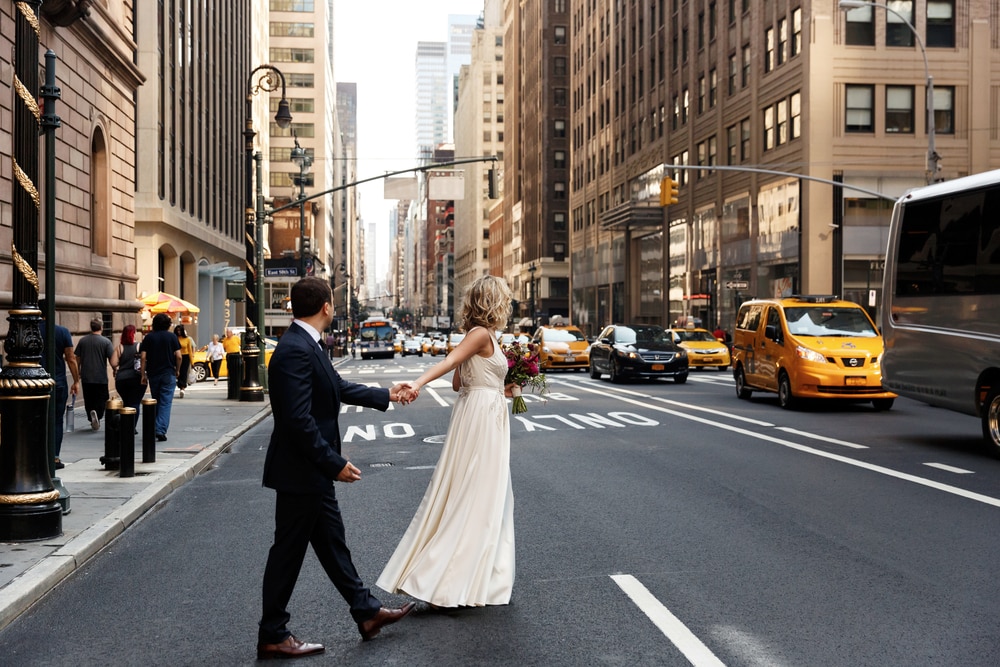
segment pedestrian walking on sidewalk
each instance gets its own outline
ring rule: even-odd
[[[90,324],[91,333],[81,338],[76,345],[75,354],[79,367],[85,407],[92,429],[96,431],[100,429],[100,421],[104,415],[106,404],[109,398],[109,384],[107,368],[110,363],[113,375],[116,371],[118,364],[118,355],[111,341],[103,335],[103,325],[100,319],[94,318]]]
[[[218,384],[222,362],[225,357],[225,350],[218,334],[213,334],[211,341],[208,345],[203,348],[206,352],[210,367],[211,374],[214,379],[214,385]]]
[[[294,320],[278,342],[269,367],[270,395],[274,426],[264,464],[264,485],[276,491],[274,542],[269,551],[263,579],[263,613],[259,624],[257,659],[298,657],[323,652],[323,645],[303,642],[292,635],[287,626],[290,617],[287,610],[307,548],[310,543],[329,578],[348,604],[363,640],[373,639],[384,626],[399,620],[413,609],[414,602],[397,609],[384,608],[360,579],[347,548],[344,525],[336,497],[334,481],[349,483],[360,480],[360,470],[342,456],[338,418],[342,402],[386,411],[391,401],[401,401],[406,384],[397,384],[389,390],[344,381],[329,362],[319,343],[320,333],[331,325],[333,317],[332,292],[328,282],[314,276],[300,279],[290,290]]]
[[[179,389],[179,398],[184,398],[185,389],[188,385],[188,377],[191,367],[192,355],[195,349],[194,340],[186,334],[186,330],[183,325],[177,325],[174,330],[180,344],[181,358],[181,366],[180,371],[177,377],[177,385]]]
[[[74,352],[72,337],[68,329],[64,326],[54,325],[55,335],[54,341],[56,354],[55,369],[48,369],[55,383],[54,397],[55,407],[55,415],[52,427],[54,431],[54,446],[52,454],[54,458],[54,469],[62,469],[65,465],[61,462],[60,455],[64,429],[63,421],[69,395],[77,396],[80,390],[80,377],[78,364]],[[40,324],[40,328],[43,344],[47,335],[47,322],[43,320]],[[39,306],[44,318],[46,311],[46,301],[43,297],[39,302]],[[68,366],[73,378],[73,384],[69,385],[66,371]],[[46,359],[43,355],[42,366],[46,368]]]
[[[140,344],[141,364],[141,383],[148,384],[151,397],[157,401],[157,409],[155,423],[155,436],[158,441],[166,441],[172,403],[176,382],[181,370],[181,359],[180,344],[176,335],[169,331],[171,322],[169,315],[161,313],[154,316],[152,324],[152,332],[145,336]]]
[[[122,400],[124,407],[136,409],[134,429],[137,427],[141,405],[141,400],[146,390],[146,385],[141,382],[141,358],[136,340],[136,326],[129,324],[122,329],[120,344],[118,348],[119,364],[115,379],[115,387]]]

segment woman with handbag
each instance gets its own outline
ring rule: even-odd
[[[125,407],[134,408],[136,422],[132,427],[137,430],[141,400],[146,390],[146,385],[141,383],[141,360],[136,339],[136,326],[129,324],[122,329],[118,351],[119,365],[115,374],[115,387]]]
[[[192,368],[191,363],[192,357],[195,347],[193,339],[188,336],[183,325],[177,325],[174,330],[180,344],[181,354],[181,368],[177,380],[177,386],[179,390],[179,398],[184,398],[184,391],[190,382],[189,374]]]

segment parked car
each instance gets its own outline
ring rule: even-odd
[[[401,354],[404,356],[415,354],[421,357],[423,356],[423,352],[421,344],[421,341],[415,338],[408,338],[404,341]]]
[[[750,300],[742,304],[737,316],[733,346],[733,370],[737,397],[747,400],[755,390],[777,393],[781,407],[792,408],[801,399],[823,398],[855,401],[870,400],[876,410],[887,410],[892,407],[896,394],[886,390],[882,383],[881,360],[884,349],[882,337],[866,311],[859,304],[824,295],[812,295],[773,299]]]
[[[586,370],[589,366],[590,345],[580,329],[570,325],[542,326],[535,331],[532,340],[538,347],[539,361],[540,370],[569,369],[575,369]]]
[[[608,326],[599,334],[597,341],[591,345],[589,361],[590,378],[597,379],[608,373],[611,382],[622,382],[628,379],[671,377],[677,383],[685,383],[689,374],[688,352],[673,342],[670,332],[657,325],[636,324],[626,325],[617,324]]]
[[[192,367],[196,374],[198,382],[211,378],[210,367],[210,363],[208,359],[207,351],[199,351],[197,350],[192,353]],[[277,340],[272,338],[265,338],[265,365],[269,364],[272,355],[277,344]],[[224,356],[220,368],[220,377],[228,377],[227,361]]]
[[[730,354],[727,346],[706,329],[698,328],[676,328],[670,330],[673,341],[688,351],[688,357],[689,367],[699,370],[706,368],[715,368],[721,371],[730,365]]]

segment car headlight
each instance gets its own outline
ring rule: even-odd
[[[680,349],[678,353],[678,358],[682,359],[686,359],[688,356],[688,352],[684,349]]]
[[[818,352],[801,346],[796,346],[796,353],[798,357],[816,363],[828,363],[826,358]]]
[[[551,350],[546,346],[544,346],[543,345],[542,350],[545,354],[551,354]]]

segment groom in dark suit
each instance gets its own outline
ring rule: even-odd
[[[290,292],[294,321],[281,338],[269,364],[269,389],[274,425],[264,465],[263,485],[276,490],[274,543],[270,549],[263,578],[263,613],[259,626],[257,653],[259,659],[296,657],[323,652],[323,645],[301,642],[286,629],[290,616],[286,610],[309,543],[328,576],[348,604],[363,640],[373,639],[382,627],[399,620],[413,609],[414,602],[397,609],[384,608],[360,579],[347,548],[344,526],[334,489],[334,481],[350,483],[360,479],[360,470],[342,456],[338,418],[342,402],[386,411],[390,401],[407,402],[406,384],[399,384],[388,390],[344,381],[334,369],[319,342],[321,334],[333,321],[332,293],[328,282],[311,276],[296,283]]]

